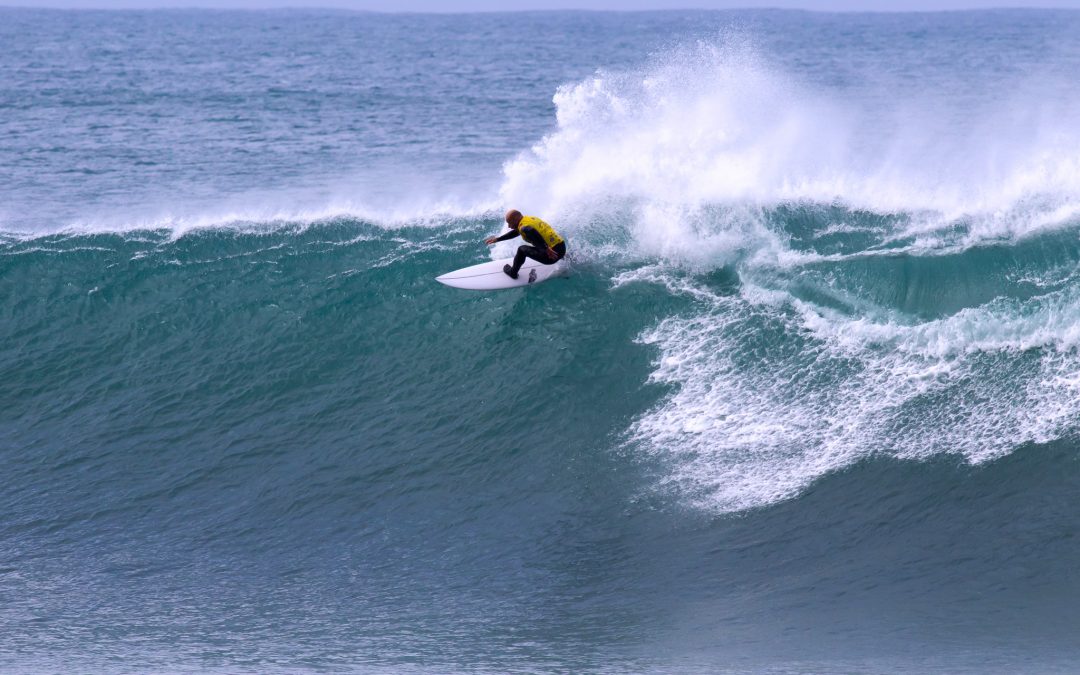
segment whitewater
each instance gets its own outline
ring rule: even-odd
[[[1074,499],[1080,494],[1080,126],[1080,13],[1042,10],[880,15],[785,12],[554,13],[396,16],[325,12],[97,12],[0,9],[3,198],[0,208],[0,469],[1,668],[6,670],[175,671],[456,671],[1067,672],[1077,653]],[[474,295],[435,284],[438,273],[512,254],[513,242],[484,247],[508,207],[545,218],[569,240],[571,276],[521,291]],[[547,48],[525,59],[495,36],[523,30]]]

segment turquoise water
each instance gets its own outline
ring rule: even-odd
[[[1078,539],[1080,388],[1080,128],[1080,13],[1043,11],[878,15],[771,12],[547,13],[396,17],[327,12],[0,12],[0,164],[5,171],[0,212],[0,666],[5,671],[417,672],[1070,672],[1080,654]],[[442,287],[435,275],[512,252],[483,246],[509,206],[546,218],[570,240],[571,276],[519,291],[479,294]]]

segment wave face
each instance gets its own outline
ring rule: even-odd
[[[1039,11],[854,16],[784,12],[378,16],[309,12],[0,12],[3,72],[0,164],[12,167],[0,227],[0,669],[16,671],[397,671],[1068,672],[1077,657],[1075,500],[1080,494],[1080,128],[1080,13]],[[483,247],[508,205],[546,217],[570,240],[572,275],[523,292],[468,294],[432,282],[439,273],[513,252]],[[497,37],[519,30],[547,48],[525,61]]]

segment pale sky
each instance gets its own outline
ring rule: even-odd
[[[0,0],[0,5],[27,7],[129,9],[192,7],[230,9],[291,8],[329,8],[392,12],[400,11],[421,12],[454,12],[565,9],[606,10],[781,8],[827,11],[919,11],[973,9],[1003,7],[1026,8],[1057,8],[1080,9],[1080,0],[275,0]]]

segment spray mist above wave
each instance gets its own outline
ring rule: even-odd
[[[556,94],[557,129],[506,166],[502,199],[572,223],[578,234],[597,237],[591,230],[624,227],[642,254],[673,258],[719,256],[720,265],[729,261],[724,246],[753,250],[776,245],[754,224],[755,209],[796,202],[847,207],[881,214],[910,214],[908,227],[882,234],[882,238],[914,239],[923,247],[970,245],[989,239],[1014,238],[1075,221],[1080,211],[1080,130],[1068,122],[1080,115],[1080,88],[1048,79],[1043,85],[996,80],[993,72],[958,72],[957,79],[985,79],[980,100],[950,94],[949,89],[926,91],[923,100],[888,97],[891,64],[870,62],[874,70],[846,85],[825,86],[784,70],[743,35],[730,34],[712,43],[699,43],[655,56],[644,69],[626,72],[600,72],[588,80],[560,88]],[[741,231],[713,222],[717,208],[744,210],[730,219]]]

